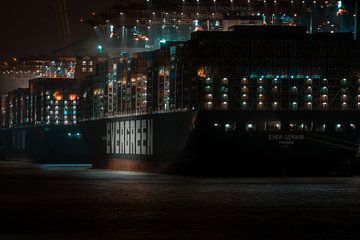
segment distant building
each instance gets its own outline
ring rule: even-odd
[[[95,66],[105,58],[89,56],[80,56],[76,57],[72,56],[65,57],[45,56],[41,56],[39,57],[31,57],[13,60],[11,63],[4,63],[0,64],[0,93],[6,93],[14,90],[18,88],[29,88],[29,79],[40,78],[54,78],[79,79],[79,80],[88,78],[94,75],[96,71]]]

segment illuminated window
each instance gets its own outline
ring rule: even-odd
[[[228,109],[228,102],[222,102],[221,105],[221,109],[225,110]]]
[[[211,85],[213,82],[211,78],[206,78],[205,81],[206,86],[207,85]]]
[[[209,86],[206,86],[205,89],[205,93],[212,93],[213,92],[213,88]]]
[[[246,122],[245,129],[247,132],[255,132],[256,130],[256,122]]]
[[[267,124],[267,130],[270,131],[280,131],[281,129],[281,122],[279,121],[269,121]]]
[[[241,88],[241,92],[244,93],[248,93],[249,92],[249,88],[246,86],[244,86]]]
[[[342,84],[340,85],[347,85],[348,83],[347,79],[343,78],[345,79],[342,79],[340,83]]]
[[[298,103],[296,102],[292,102],[290,105],[291,109],[296,110],[298,107]]]
[[[274,86],[273,88],[272,86],[272,93],[278,93],[279,91],[279,87],[278,86]]]
[[[226,78],[224,78],[221,80],[221,84],[226,85],[228,85],[228,78],[224,77]]]
[[[205,109],[208,109],[209,110],[213,108],[213,102],[209,101],[210,102],[206,102],[205,105]]]
[[[265,108],[265,104],[263,103],[265,102],[259,101],[256,106],[257,106],[257,110],[264,110]]]
[[[320,132],[324,132],[326,129],[326,124],[322,124],[318,125],[315,129],[315,131]]]
[[[347,109],[348,107],[348,103],[346,102],[342,102],[341,105],[342,110],[343,109]]]
[[[341,100],[345,102],[346,101],[348,100],[348,96],[345,94],[344,93],[341,97]]]
[[[320,108],[323,109],[327,109],[328,106],[327,102],[323,102],[320,104]]]
[[[337,132],[341,132],[345,131],[345,129],[343,125],[339,123],[335,125],[335,131]]]
[[[262,86],[260,86],[257,88],[257,92],[260,93],[264,93],[265,92],[265,88]]]
[[[226,94],[222,94],[221,97],[222,101],[226,102],[228,99],[228,95]]]
[[[225,132],[230,132],[235,130],[235,123],[230,124],[232,123],[226,123],[225,126]]]
[[[313,79],[309,78],[305,81],[305,84],[310,85],[312,84],[312,80]]]
[[[243,85],[247,85],[248,83],[248,79],[246,78],[242,78],[241,83]]]
[[[263,78],[259,78],[257,81],[257,84],[261,85],[264,84],[264,79]]]
[[[324,94],[319,96],[321,97],[319,98],[320,102],[324,102],[328,101],[328,95]]]
[[[306,108],[304,109],[311,110],[313,105],[312,104],[311,102],[306,102],[304,107]]]
[[[206,94],[205,96],[205,100],[208,102],[213,100],[213,95],[211,94]]]
[[[273,102],[272,105],[271,105],[273,110],[279,109],[279,103],[277,102]]]
[[[329,93],[328,92],[328,88],[325,86],[323,86],[322,88],[321,86],[320,93],[325,94]]]
[[[241,107],[243,110],[247,109],[248,105],[248,103],[246,102],[242,102]],[[360,106],[360,104],[358,105]],[[359,107],[359,108],[360,108],[360,107]]]
[[[84,66],[82,69],[82,72],[86,72],[87,70]]]
[[[87,61],[82,61],[82,65],[84,66],[87,65]]]

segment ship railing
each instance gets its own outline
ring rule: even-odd
[[[90,119],[82,119],[82,121],[90,120],[105,119],[109,119],[121,117],[127,117],[138,116],[147,115],[162,114],[171,113],[182,112],[193,111],[194,109],[183,108],[183,109],[164,110],[148,111],[141,111],[125,113],[109,113],[107,114],[102,117],[94,117]]]

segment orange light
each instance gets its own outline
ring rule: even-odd
[[[206,78],[205,69],[204,67],[200,67],[197,72],[198,77],[205,78]]]
[[[62,93],[61,95],[60,91],[55,91],[52,96],[53,96],[54,99],[58,101],[61,101],[63,98]]]
[[[77,99],[77,95],[75,94],[70,94],[69,96],[69,100],[74,101]]]
[[[347,13],[349,12],[345,9],[342,8],[338,10],[336,14],[337,16],[342,15]]]

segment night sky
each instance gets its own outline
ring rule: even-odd
[[[68,11],[72,34],[71,40],[67,42],[59,38],[55,13],[54,0],[7,0],[1,2],[0,11],[0,27],[1,31],[0,38],[0,61],[4,58],[12,56],[33,56],[43,53],[47,53],[67,45],[71,42],[75,42],[82,39],[86,38],[93,33],[91,27],[85,24],[80,22],[81,17],[87,16],[94,11],[99,11],[116,3],[116,0],[67,0]]]

